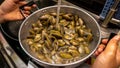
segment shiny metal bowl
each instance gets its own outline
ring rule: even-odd
[[[71,68],[75,67],[79,65],[85,61],[87,59],[94,53],[98,46],[100,42],[101,38],[100,28],[97,21],[89,14],[85,11],[79,8],[71,6],[61,5],[61,9],[60,12],[69,13],[75,14],[80,16],[85,22],[86,26],[92,30],[93,36],[93,40],[90,45],[89,47],[90,49],[90,54],[85,57],[82,59],[75,62],[70,63],[66,64],[53,64],[45,62],[42,61],[38,59],[36,55],[31,51],[29,47],[26,43],[25,40],[26,38],[29,34],[29,29],[31,29],[31,25],[35,22],[37,22],[38,18],[43,15],[47,13],[53,12],[57,12],[57,6],[52,6],[46,7],[42,9],[38,10],[30,15],[30,16],[25,19],[20,28],[19,33],[19,41],[21,45],[21,46],[25,52],[26,53],[32,58],[39,64],[43,66],[48,68],[55,67],[55,68],[60,67]]]

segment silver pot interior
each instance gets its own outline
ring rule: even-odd
[[[38,10],[30,15],[29,17],[25,19],[20,28],[19,35],[19,41],[21,45],[21,46],[23,49],[27,54],[38,62],[49,65],[58,66],[62,66],[75,64],[80,63],[87,59],[88,58],[93,54],[100,42],[101,38],[101,36],[99,26],[95,19],[89,14],[83,10],[82,9],[70,6],[61,5],[61,9],[60,12],[70,13],[78,15],[85,21],[86,26],[92,30],[93,36],[93,40],[90,45],[89,47],[90,49],[90,54],[82,59],[78,61],[72,63],[66,64],[60,64],[62,65],[56,64],[52,64],[44,62],[38,59],[36,55],[34,55],[36,54],[32,52],[29,47],[26,43],[25,41],[26,37],[29,35],[29,29],[31,29],[31,25],[36,22],[37,22],[38,18],[43,15],[47,13],[53,12],[57,12],[57,6],[52,6],[48,7]]]

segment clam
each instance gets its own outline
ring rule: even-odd
[[[51,24],[55,24],[56,22],[56,18],[55,18],[52,16],[50,16],[49,19],[48,19]]]
[[[80,18],[79,17],[78,22],[80,25],[81,26],[83,26],[84,23],[82,19]]]
[[[28,39],[25,41],[29,44],[27,45],[32,45],[34,43],[33,39]]]
[[[79,45],[79,41],[72,39],[70,42],[72,45],[77,46]]]
[[[65,44],[65,42],[61,39],[59,40],[58,41],[58,46],[64,46]]]
[[[76,40],[80,42],[84,42],[86,40],[84,38],[80,37],[76,39]]]
[[[80,54],[84,54],[85,53],[85,49],[83,45],[80,45],[78,49],[78,50]]]
[[[66,26],[71,22],[66,21],[66,19],[62,19],[61,21],[60,19],[60,24],[64,26]]]
[[[42,22],[41,24],[40,20],[38,20],[37,23],[36,23],[39,28],[43,27],[42,26]]]
[[[77,57],[80,56],[80,53],[76,50],[75,49],[73,50],[69,49],[68,51],[73,57]]]
[[[89,48],[85,46],[85,51],[88,55],[90,52]]]
[[[59,54],[61,58],[65,59],[69,59],[73,58],[71,54],[63,52],[59,52],[61,53]]]
[[[36,52],[37,57],[41,60],[49,63],[56,64],[64,64],[74,62],[80,59],[85,55],[88,55],[90,52],[89,45],[93,38],[93,35],[91,29],[87,28],[85,24],[84,20],[77,15],[76,15],[69,13],[60,13],[59,18],[60,20],[56,26],[56,19],[57,13],[53,12],[51,13],[45,14],[39,17],[39,20],[31,25],[31,29],[29,31],[29,35],[27,37],[26,41],[30,48],[35,54]]]
[[[51,45],[48,41],[45,41],[45,45],[48,50],[52,51],[53,49]]]
[[[72,20],[73,19],[72,14],[64,14],[63,17],[64,18],[67,20]]]
[[[52,45],[54,49],[52,50],[56,50],[54,51],[58,50],[59,46],[58,48],[58,41],[56,40],[54,40],[52,44]]]
[[[59,56],[57,54],[51,58],[55,61],[56,64],[60,64],[63,63],[63,59]]]
[[[69,40],[73,39],[70,35],[66,34],[64,36],[65,39]]]
[[[69,40],[65,39],[64,40],[65,44],[70,45],[70,44]]]
[[[34,30],[32,29],[29,30],[30,35],[35,35],[36,34]]]
[[[38,24],[34,23],[32,24],[32,28],[37,27],[37,25]]]
[[[34,39],[35,42],[37,42],[41,40],[41,34],[36,34],[36,35]]]
[[[72,50],[77,50],[77,47],[73,46],[70,46],[69,49]]]
[[[46,15],[43,15],[38,19],[42,20],[46,20],[51,16],[48,14],[44,14]]]
[[[57,37],[62,38],[62,36],[60,32],[56,30],[50,30],[50,35]]]
[[[44,55],[42,54],[37,54],[38,58],[42,60],[46,61],[46,59]]]
[[[53,12],[51,13],[50,14],[50,15],[55,16],[57,16],[57,13]]]

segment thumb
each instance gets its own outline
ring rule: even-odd
[[[105,50],[106,53],[115,54],[116,54],[118,46],[118,42],[120,41],[120,36],[118,35],[115,36],[111,39],[107,45],[106,49]]]

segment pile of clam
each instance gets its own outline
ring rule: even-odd
[[[91,29],[87,28],[83,20],[77,15],[72,14],[68,13],[60,13],[59,18],[59,22],[57,26],[56,23],[56,18],[57,14],[55,13],[47,13],[49,14],[45,14],[41,16],[40,16],[39,20],[30,27],[32,27],[29,31],[29,35],[27,37],[27,43],[32,51],[34,51],[37,55],[40,60],[43,61],[50,63],[57,64],[65,64],[77,61],[81,59],[90,53],[90,49],[87,47],[90,46],[90,42],[91,42],[93,37]]]

